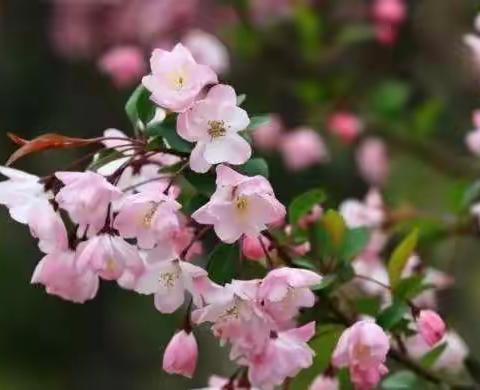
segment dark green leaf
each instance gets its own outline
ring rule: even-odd
[[[292,225],[296,225],[301,217],[309,213],[315,205],[319,204],[325,201],[326,197],[324,191],[320,189],[313,189],[297,197],[290,203],[289,210],[289,220]]]
[[[470,187],[468,187],[464,194],[462,204],[465,209],[469,208],[470,206],[480,198],[480,180],[476,180]]]
[[[403,370],[405,371],[399,371],[389,376],[382,382],[381,387],[384,390],[410,390],[418,388],[417,378],[413,372]]]
[[[150,100],[150,93],[141,83],[134,91],[128,100],[125,106],[125,110],[129,119],[134,126],[137,126],[137,122],[140,120],[144,124],[148,123],[149,119],[153,118],[155,112],[155,108],[154,104]]]
[[[199,174],[194,172],[188,169],[184,174],[185,179],[194,187],[197,192],[208,197],[209,197],[214,193],[216,186],[215,181],[215,177],[209,173],[205,174]]]
[[[309,270],[316,271],[317,269],[315,265],[309,260],[305,258],[301,257],[297,257],[297,258],[292,259],[292,263],[296,266],[300,268],[308,269]]]
[[[372,99],[373,110],[378,114],[386,118],[390,118],[399,114],[407,103],[411,93],[410,87],[405,83],[397,81],[388,81],[380,86],[376,91]]]
[[[241,173],[248,176],[254,176],[259,175],[263,176],[268,179],[269,175],[269,170],[267,162],[262,158],[252,158],[244,164],[236,168]]]
[[[324,277],[323,278],[321,282],[321,283],[311,288],[312,291],[321,291],[330,289],[338,280],[338,277],[335,275],[328,275]]]
[[[407,313],[408,307],[405,303],[401,302],[394,302],[393,304],[382,311],[378,316],[376,321],[384,330],[389,330],[395,327],[403,318],[406,313]]]
[[[160,123],[146,129],[147,135],[163,138],[167,142],[168,146],[177,151],[186,153],[190,153],[193,148],[193,144],[189,143],[178,135],[176,128],[176,124],[169,121],[165,121]]]
[[[379,312],[381,303],[379,298],[377,297],[374,297],[370,298],[360,298],[356,300],[355,301],[355,307],[359,313],[373,317],[377,316]]]
[[[414,229],[395,249],[392,254],[389,260],[388,265],[388,273],[391,287],[395,288],[401,278],[401,275],[406,264],[409,258],[415,249],[418,239],[418,229]]]
[[[394,294],[397,299],[402,300],[407,300],[415,298],[419,294],[429,286],[423,285],[423,277],[419,275],[415,275],[410,277],[400,280],[398,284],[394,290]]]
[[[209,198],[201,194],[197,194],[190,199],[182,209],[182,210],[185,214],[190,215],[192,214],[207,203],[209,199]]]
[[[217,283],[224,284],[229,282],[236,276],[236,270],[239,254],[238,249],[236,245],[219,244],[211,253],[208,262],[208,273],[211,280]]]
[[[440,344],[424,355],[422,357],[420,361],[420,362],[424,367],[429,368],[433,367],[434,365],[440,357],[445,350],[447,346],[447,342],[445,342]]]
[[[355,258],[364,249],[368,242],[370,237],[370,234],[368,229],[364,227],[360,227],[347,230],[345,236],[340,252],[340,257],[343,259],[350,260]]]

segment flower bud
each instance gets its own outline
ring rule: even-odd
[[[265,258],[266,255],[261,243],[260,240],[262,240],[263,246],[268,250],[270,245],[270,241],[266,238],[262,236],[257,236],[245,235],[242,241],[242,245],[241,249],[243,254],[247,259],[256,261]]]
[[[165,351],[163,361],[163,369],[170,374],[176,374],[191,378],[192,378],[197,364],[198,348],[196,340],[192,332],[188,333],[184,330],[182,330],[174,335],[170,341]]]
[[[419,331],[422,337],[428,345],[432,347],[440,341],[444,337],[446,329],[446,326],[443,320],[435,311],[429,310],[422,310],[419,315],[417,321]]]

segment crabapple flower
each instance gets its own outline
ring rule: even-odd
[[[338,390],[339,388],[339,384],[338,379],[334,378],[336,377],[331,377],[323,375],[318,375],[310,385],[308,390]]]
[[[182,40],[182,42],[188,50],[189,49],[194,59],[200,64],[209,66],[214,71],[219,74],[225,73],[229,68],[229,55],[226,47],[217,37],[202,30],[191,30]]]
[[[101,234],[91,238],[87,241],[81,243],[77,248],[77,266],[80,271],[89,270],[97,274],[102,278],[108,280],[118,280],[126,270],[133,275],[140,275],[144,269],[144,264],[136,248],[128,243],[120,237],[107,234]]]
[[[267,228],[267,224],[271,223],[285,216],[286,212],[285,207],[275,198],[273,190],[268,180],[261,176],[248,177],[240,174],[226,166],[221,165],[216,168],[217,176],[217,189],[208,203],[192,214],[192,218],[200,224],[213,225],[217,235],[223,242],[232,243],[239,239],[243,234],[257,236]]]
[[[143,51],[139,48],[135,46],[120,46],[110,50],[101,57],[98,64],[100,70],[111,78],[116,87],[123,88],[133,85],[138,81],[144,72],[146,67]]]
[[[329,154],[325,144],[322,138],[317,132],[312,129],[304,127],[300,127],[282,137],[280,147],[286,166],[293,171],[298,171],[309,167],[315,164],[327,162],[329,158]]]
[[[139,247],[143,249],[151,249],[157,244],[161,245],[165,253],[164,258],[170,258],[174,252],[173,245],[173,233],[180,228],[180,222],[178,216],[178,211],[181,206],[176,201],[161,193],[146,191],[136,194],[130,195],[125,198],[115,219],[113,224],[114,228],[118,230],[121,236],[125,238],[136,238]]]
[[[40,201],[50,198],[45,191],[44,185],[40,182],[38,177],[16,169],[0,166],[0,174],[6,177],[7,180],[0,182],[0,204],[5,205],[9,210],[10,216],[16,221],[23,224],[27,224],[31,209],[36,209],[39,199]]]
[[[37,264],[30,283],[38,283],[44,285],[48,294],[56,295],[64,299],[77,303],[81,303],[94,298],[97,292],[99,283],[98,277],[92,272],[87,270],[82,272],[77,269],[75,255],[73,251],[68,250],[47,255]]]
[[[477,156],[480,156],[480,110],[475,110],[473,113],[473,122],[475,129],[471,131],[467,134],[465,138],[465,142],[470,152]]]
[[[398,35],[398,31],[400,26],[406,18],[406,6],[404,0],[377,0],[373,3],[372,16],[376,24],[377,39],[383,44],[390,45],[394,43]]]
[[[339,210],[348,226],[352,228],[361,227],[380,228],[385,220],[385,213],[381,194],[375,189],[371,189],[367,194],[363,203],[354,199],[345,200],[340,206]]]
[[[243,254],[247,259],[257,261],[262,259],[266,257],[264,246],[268,253],[268,251],[271,244],[270,240],[262,235],[256,236],[245,235],[242,240],[241,249]]]
[[[369,320],[363,320],[356,323],[344,331],[339,340],[332,358],[332,364],[336,367],[349,367],[351,378],[357,389],[366,390],[374,388],[380,380],[388,371],[387,367],[384,365],[388,351],[390,347],[388,337],[380,326]]]
[[[170,341],[165,351],[163,359],[163,369],[170,374],[176,374],[191,378],[192,378],[196,368],[198,353],[198,346],[193,332],[189,332],[182,330],[175,334]]]
[[[252,135],[253,141],[256,147],[262,150],[269,151],[273,151],[279,146],[282,135],[284,131],[284,127],[280,117],[274,114],[270,114],[268,122],[256,128]]]
[[[59,191],[55,198],[61,208],[67,211],[70,217],[73,222],[79,224],[79,236],[86,232],[89,237],[97,233],[104,226],[108,211],[108,206],[111,202],[120,198],[122,194],[118,188],[111,184],[101,175],[91,172],[57,172],[55,175],[65,186]]]
[[[149,254],[147,258],[147,263],[145,271],[138,279],[134,289],[136,292],[147,295],[154,294],[154,300],[155,306],[161,313],[172,313],[178,309],[184,302],[185,298],[185,293],[189,292],[192,297],[194,305],[198,307],[202,305],[201,289],[201,285],[207,277],[208,273],[204,269],[186,262],[177,259],[163,260],[157,261],[155,253],[158,249],[153,249]]]
[[[220,84],[211,88],[204,99],[198,101],[189,109],[178,116],[177,125],[178,134],[186,140],[196,144],[190,155],[190,168],[196,172],[205,173],[211,165],[225,162],[235,165],[244,164],[250,157],[252,152],[250,144],[237,132],[244,130],[249,125],[249,117],[245,110],[237,106],[237,99],[235,91],[231,86]]]
[[[387,148],[383,141],[377,138],[368,138],[362,142],[357,150],[356,159],[359,172],[364,180],[371,185],[380,186],[384,184],[388,176],[390,167],[389,166],[389,158]]]
[[[287,377],[295,377],[302,369],[310,367],[313,362],[314,351],[309,347],[307,343],[315,334],[315,322],[311,322],[301,327],[291,329],[281,332],[273,333],[262,352],[262,353],[252,356],[249,361],[249,379],[253,386],[264,388],[282,384]]]
[[[446,326],[442,318],[435,312],[431,310],[421,310],[418,316],[417,323],[419,332],[425,341],[429,346],[433,346],[439,342],[445,336]]]
[[[363,125],[359,117],[349,112],[340,111],[336,112],[329,118],[327,127],[331,133],[338,136],[344,143],[348,144],[354,141],[363,130]]]
[[[211,84],[216,84],[218,81],[216,75],[210,67],[196,63],[189,50],[181,44],[177,44],[171,52],[160,49],[155,49],[152,54],[150,62],[152,74],[143,77],[142,82],[146,89],[151,92],[151,99],[161,107],[176,112],[182,112],[188,108],[206,85]]]

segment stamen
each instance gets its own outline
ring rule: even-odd
[[[240,212],[244,212],[248,207],[248,200],[246,196],[240,195],[235,199],[235,205],[236,209]]]
[[[152,206],[150,210],[146,213],[143,219],[143,224],[145,228],[150,228],[155,214],[159,207],[160,203],[158,202],[152,202]]]
[[[226,131],[225,124],[223,120],[221,121],[214,120],[212,121],[208,121],[208,125],[210,126],[208,130],[208,133],[212,139],[220,137],[225,135]]]

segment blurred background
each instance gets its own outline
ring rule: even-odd
[[[362,198],[370,185],[380,186],[391,209],[411,208],[446,218],[462,215],[461,197],[480,175],[480,165],[465,146],[464,137],[472,128],[471,112],[480,105],[480,62],[475,61],[475,52],[464,43],[464,35],[474,33],[474,21],[480,2],[472,0],[426,0],[400,1],[405,12],[393,9],[383,14],[375,7],[380,0],[254,0],[250,1],[178,0],[0,0],[0,161],[5,161],[15,148],[5,135],[10,131],[28,139],[50,131],[80,137],[100,136],[107,127],[131,131],[123,107],[128,97],[148,69],[148,56],[154,47],[168,48],[182,40],[191,50],[221,73],[221,79],[246,95],[245,107],[252,114],[275,113],[277,129],[267,129],[265,139],[255,139],[258,154],[269,159],[272,184],[285,204],[296,194],[312,187],[325,188],[328,194],[328,206],[335,207],[345,198]],[[32,271],[41,255],[24,227],[13,222],[3,208],[0,212],[0,389],[188,389],[191,382],[166,376],[161,369],[162,352],[180,319],[155,312],[152,299],[119,289],[113,284],[104,283],[96,299],[80,306],[46,295],[42,288],[29,284]],[[480,359],[480,334],[476,331],[480,316],[480,237],[457,234],[439,240],[427,238],[419,250],[424,261],[453,274],[458,282],[441,296],[440,307],[450,323],[460,331],[476,357]],[[228,375],[233,371],[206,330],[200,339],[201,360],[193,386],[205,386],[208,373]],[[61,150],[30,156],[14,166],[42,176],[66,166],[82,152]],[[291,161],[287,141],[277,146],[277,142],[303,130],[312,129],[320,138],[304,142],[317,146],[310,161]],[[331,118],[338,112],[353,116],[362,132],[354,137],[341,136]],[[378,142],[372,157],[360,157],[373,136]]]

